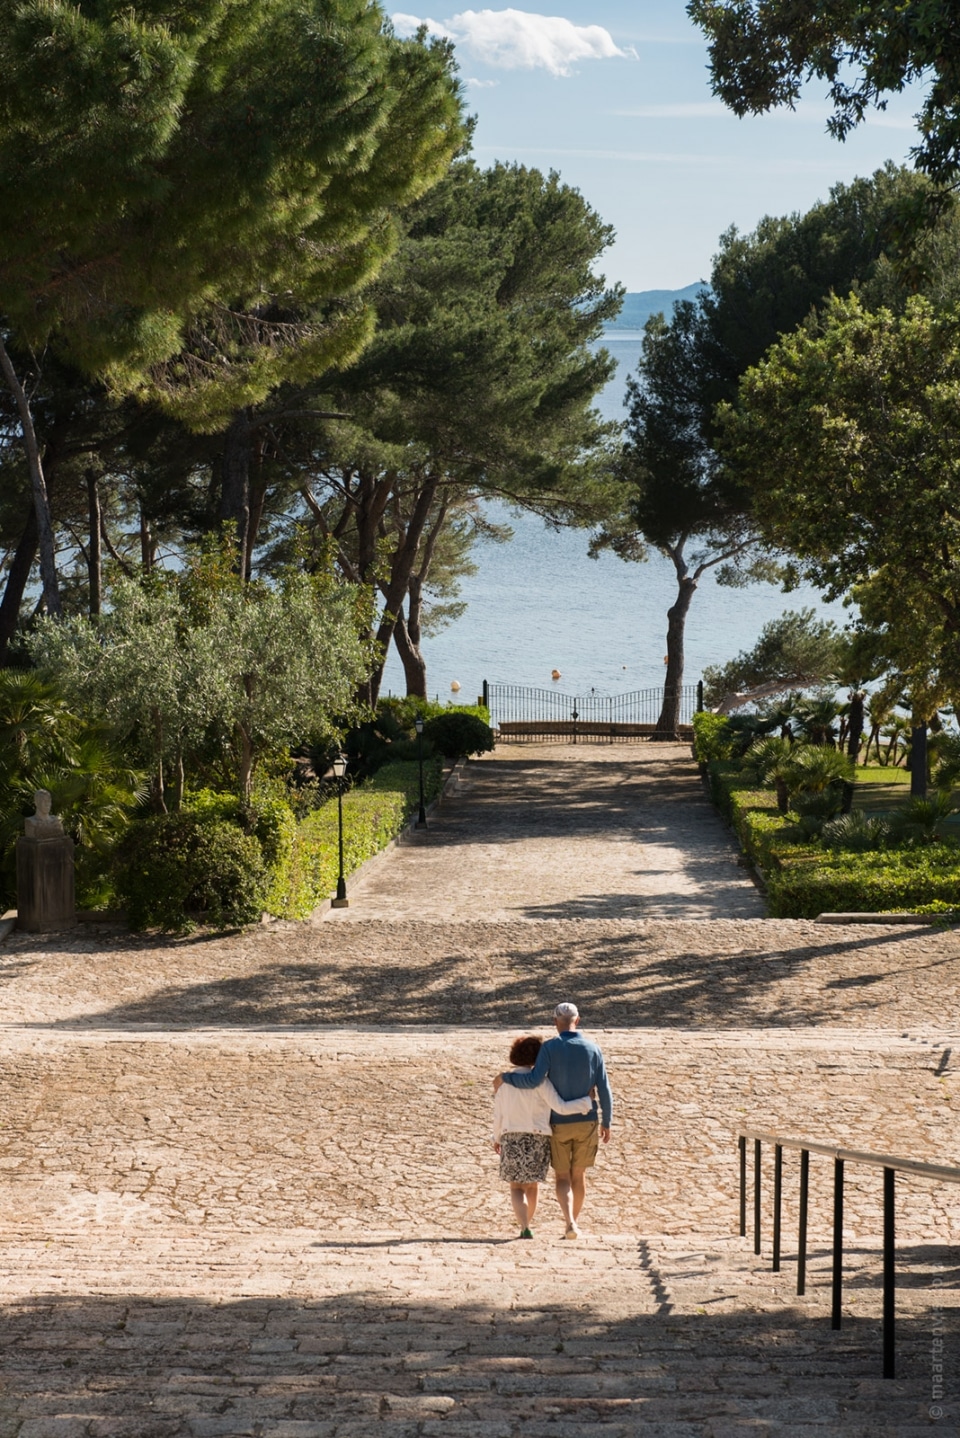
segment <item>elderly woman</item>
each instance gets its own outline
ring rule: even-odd
[[[551,1112],[568,1115],[589,1113],[592,1107],[591,1095],[567,1101],[562,1099],[548,1077],[535,1089],[519,1089],[505,1083],[497,1091],[494,1102],[493,1125],[494,1150],[500,1155],[500,1179],[509,1183],[512,1205],[521,1230],[520,1239],[532,1239],[530,1223],[535,1213],[538,1199],[538,1184],[546,1178],[550,1157]],[[535,1063],[543,1041],[537,1036],[529,1035],[514,1040],[509,1053],[510,1062],[518,1071],[530,1071]]]

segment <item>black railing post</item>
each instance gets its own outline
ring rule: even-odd
[[[740,1182],[739,1197],[739,1229],[741,1238],[746,1236],[746,1141],[745,1135],[740,1135],[738,1140],[739,1152],[739,1178]]]
[[[780,1271],[781,1233],[782,1186],[782,1146],[778,1143],[775,1147],[774,1203],[773,1248],[773,1260],[772,1265],[773,1271]]]
[[[841,1329],[842,1313],[843,1214],[844,1161],[836,1157],[834,1165],[834,1211],[832,1297],[831,1327],[835,1330]]]
[[[704,687],[702,679],[697,683],[696,696],[696,713],[702,712],[704,708]]]
[[[884,1202],[883,1207],[884,1229],[883,1278],[883,1379],[895,1378],[895,1218],[894,1209],[895,1187],[895,1169],[885,1167],[883,1171],[884,1181]]]
[[[797,1294],[801,1296],[805,1294],[805,1283],[807,1236],[809,1178],[809,1151],[804,1148],[801,1152],[800,1175],[798,1254]]]
[[[485,678],[483,681],[482,698],[483,706],[489,710],[489,686],[488,682]]]
[[[759,1255],[761,1251],[760,1224],[761,1220],[761,1143],[760,1139],[755,1139],[754,1144],[754,1253]]]

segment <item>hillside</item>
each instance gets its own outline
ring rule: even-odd
[[[620,316],[607,327],[618,329],[642,329],[648,319],[657,312],[663,312],[669,319],[674,302],[682,300],[693,300],[701,290],[707,288],[704,282],[700,281],[677,290],[656,289],[637,292],[628,292],[625,296]]]

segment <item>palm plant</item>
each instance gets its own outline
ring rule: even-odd
[[[890,721],[880,727],[880,737],[886,741],[883,747],[877,746],[881,764],[886,767],[892,764],[896,767],[907,758],[906,737],[909,727],[907,718],[894,714]]]
[[[816,746],[833,746],[836,741],[836,731],[834,726],[839,714],[839,707],[834,696],[821,695],[803,699],[794,705],[791,718],[794,727],[805,741]]]
[[[910,799],[908,803],[893,813],[889,821],[890,833],[895,842],[908,846],[932,844],[948,836],[948,823],[950,816],[958,812],[948,791],[940,791],[931,797]]]
[[[741,714],[729,716],[727,733],[732,741],[732,751],[737,758],[743,756],[757,740],[769,734],[777,722],[775,717],[759,714]]]
[[[789,799],[787,780],[793,747],[790,741],[781,737],[769,736],[754,742],[745,757],[742,772],[747,779],[760,785],[773,784],[777,795],[778,809],[784,813],[788,811]]]
[[[826,848],[857,851],[869,851],[883,849],[890,840],[890,828],[888,822],[880,816],[867,817],[861,810],[856,810],[833,818],[824,824],[820,834],[821,841]]]
[[[960,783],[960,734],[942,732],[936,735],[935,764],[933,775],[933,781],[937,790],[949,792]]]
[[[851,760],[840,750],[816,745],[805,744],[795,746],[783,765],[782,778],[787,790],[790,805],[799,813],[819,822],[827,820],[839,813],[846,799],[852,799],[852,787],[855,775],[855,768]]]

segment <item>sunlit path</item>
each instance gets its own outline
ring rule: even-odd
[[[640,743],[629,745],[500,744],[493,755],[467,765],[465,782],[435,813],[425,834],[417,834],[377,862],[369,874],[351,886],[352,906],[331,916],[338,920],[424,918],[462,919],[759,918],[765,911],[762,900],[738,860],[730,835],[707,802],[687,745]]]

